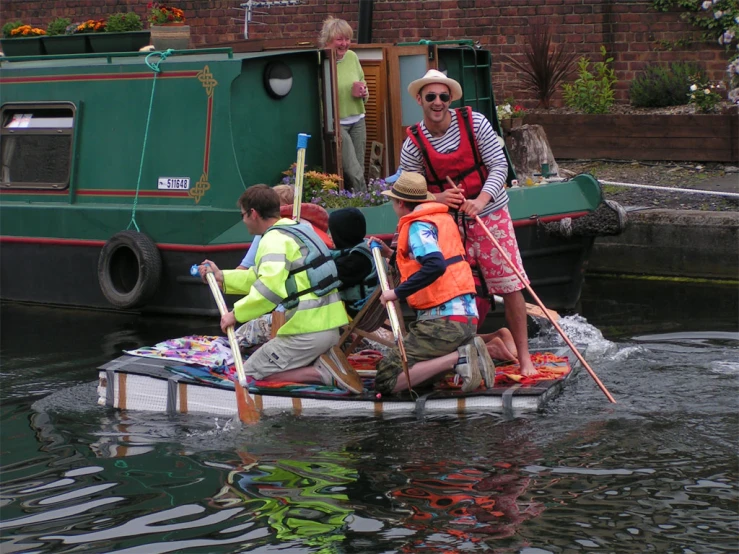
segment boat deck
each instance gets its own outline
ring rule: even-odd
[[[519,413],[541,410],[547,402],[560,393],[574,372],[574,368],[563,379],[539,381],[532,385],[515,384],[467,393],[450,390],[432,390],[412,399],[407,395],[395,397],[382,396],[378,398],[375,393],[366,391],[361,395],[334,395],[315,393],[293,393],[282,391],[250,391],[257,406],[263,413],[292,413],[296,415],[329,415],[333,413],[345,416],[370,416],[402,414],[413,415],[435,414],[500,413],[509,416]],[[233,389],[203,382],[171,372],[166,368],[175,365],[170,360],[124,355],[99,367],[98,403],[120,409],[173,413],[199,413],[230,417],[238,413]],[[547,350],[558,356],[574,359],[567,347]]]

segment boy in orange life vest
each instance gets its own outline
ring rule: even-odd
[[[482,339],[475,336],[478,316],[474,296],[475,286],[470,266],[464,259],[464,250],[457,226],[445,205],[437,202],[427,189],[425,177],[417,173],[403,172],[390,190],[382,192],[391,198],[394,211],[399,218],[398,233],[397,263],[402,283],[393,290],[383,291],[381,298],[382,303],[404,298],[417,312],[417,320],[411,324],[404,341],[412,387],[428,382],[440,374],[453,370],[462,378],[464,393],[478,388],[483,379],[487,387],[493,387],[495,373],[494,366]],[[398,393],[409,387],[403,370],[399,351],[396,347],[379,363],[375,383],[376,391],[383,393]],[[392,250],[383,243],[382,252],[385,257],[392,255]]]

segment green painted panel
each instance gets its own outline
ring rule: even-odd
[[[309,170],[322,166],[322,130],[320,116],[321,99],[318,78],[318,58],[316,52],[304,51],[287,53],[270,57],[244,59],[241,75],[233,81],[231,89],[233,149],[242,177],[247,186],[257,183],[272,185],[280,183],[284,172],[297,160],[297,137],[300,132],[311,135],[306,152],[306,165]],[[280,99],[271,98],[264,90],[263,77],[267,64],[284,62],[291,70],[293,77],[292,89],[288,95]]]
[[[591,175],[581,174],[569,181],[529,187],[519,187],[508,189],[510,201],[509,208],[513,220],[525,219],[535,215],[542,217],[574,212],[595,210],[602,200],[602,194],[601,187]]]

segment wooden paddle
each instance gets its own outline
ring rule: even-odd
[[[387,302],[386,307],[392,331],[398,347],[401,357],[402,367],[407,380],[409,393],[413,396],[407,358],[398,314],[394,302]],[[383,292],[390,289],[389,285],[384,260],[381,254],[381,248],[378,242],[373,240],[371,244],[371,248],[379,283]]]
[[[253,400],[247,391],[247,386],[242,357],[233,326],[227,327],[227,333],[235,364],[238,380],[234,383],[235,387],[236,401],[239,418],[243,423],[253,424],[258,422],[260,418],[258,410]],[[209,271],[206,275],[207,281],[217,305],[221,316],[225,315],[228,311],[220,289],[213,273]]]
[[[506,253],[492,234],[487,228],[479,216],[474,216],[475,221],[481,227],[505,261],[509,267],[516,275],[525,287],[528,292],[542,310],[546,316],[582,364],[611,403],[617,403],[600,380],[576,347],[571,341],[549,312],[518,269],[516,267]],[[447,175],[447,180],[453,188],[459,189],[451,178]]]
[[[294,202],[293,209],[293,218],[296,222],[300,222],[301,209],[303,190],[303,183],[305,159],[305,153],[310,135],[303,133],[299,133],[297,143],[297,156],[295,180]]]

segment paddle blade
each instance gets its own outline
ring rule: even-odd
[[[254,424],[258,422],[260,418],[259,412],[252,398],[251,397],[238,381],[234,381],[238,414],[241,423]]]

